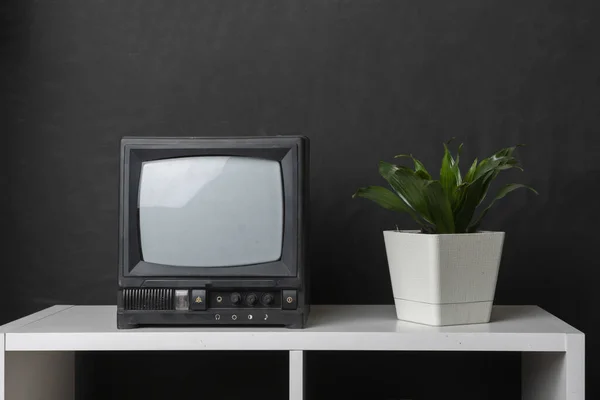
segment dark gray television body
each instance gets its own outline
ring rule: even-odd
[[[133,137],[123,138],[121,144],[119,220],[119,253],[117,326],[121,329],[133,328],[143,325],[281,325],[291,328],[303,328],[309,312],[307,250],[307,233],[309,190],[309,141],[304,136],[274,136],[270,137],[181,138]],[[139,212],[138,206],[142,166],[144,162],[202,156],[224,156],[252,158],[277,161],[281,167],[281,182],[283,189],[283,231],[281,256],[278,260],[254,264],[231,266],[186,266],[166,265],[144,261],[141,246]],[[189,310],[175,310],[176,291],[189,290]],[[235,304],[238,294],[241,302]],[[194,299],[203,302],[194,305]],[[199,293],[205,296],[194,296]]]

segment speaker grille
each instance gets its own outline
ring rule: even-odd
[[[174,289],[123,289],[123,299],[124,309],[129,310],[171,310],[174,308],[173,303],[173,297]]]

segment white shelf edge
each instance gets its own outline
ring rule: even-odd
[[[298,350],[313,351],[457,351],[504,351],[537,352],[566,351],[565,334],[553,333],[488,334],[472,335],[464,333],[405,335],[390,333],[357,333],[305,332],[302,336],[268,332],[261,333],[253,332],[141,332],[121,333],[6,333],[5,351],[116,351],[139,350],[175,351],[180,350],[263,350],[286,351]]]
[[[497,321],[472,327],[467,326],[434,328],[397,323],[393,316],[393,306],[316,306],[313,315],[312,327],[302,330],[272,329],[201,329],[145,329],[117,330],[115,326],[115,306],[65,306],[52,307],[0,327],[3,333],[6,351],[105,351],[236,350],[315,351],[491,351],[538,352],[565,352],[567,348],[567,335],[584,336],[581,332],[542,309],[534,306],[498,306]]]
[[[28,315],[21,318],[0,326],[0,332],[10,332],[8,331],[21,328],[29,324],[43,319],[64,311],[75,306],[71,305],[55,305],[50,307]]]

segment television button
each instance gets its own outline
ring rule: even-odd
[[[253,319],[253,315],[251,314],[249,314],[248,317],[249,320],[252,320]]]
[[[190,305],[190,309],[192,310],[196,310],[201,311],[206,310],[207,307],[206,302],[206,290],[197,290],[195,289],[191,291]]]
[[[233,321],[237,320],[237,315],[235,314],[233,314],[231,318],[233,319],[231,320],[235,320]]]
[[[273,295],[269,293],[266,293],[262,295],[261,299],[261,303],[266,306],[268,306],[272,304],[274,300],[274,299]]]
[[[257,294],[251,293],[246,296],[246,302],[248,306],[254,306],[257,302],[258,299],[256,295]]]
[[[189,291],[187,290],[175,290],[175,310],[180,311],[184,311],[182,310],[188,311],[189,309],[189,302],[190,298]]]
[[[282,293],[282,309],[287,310],[293,310],[297,309],[297,291],[295,290],[283,290]]]
[[[217,321],[221,319],[221,318],[220,314],[215,314],[215,320],[217,320]]]
[[[237,305],[241,303],[242,298],[240,294],[241,293],[235,292],[230,295],[230,300],[233,305]]]

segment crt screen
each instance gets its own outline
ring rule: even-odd
[[[277,161],[240,157],[214,156],[202,156],[143,162],[139,190],[139,223],[143,261],[171,266],[194,267],[214,267],[235,266],[276,261],[281,257],[283,234],[283,191],[280,165]]]

